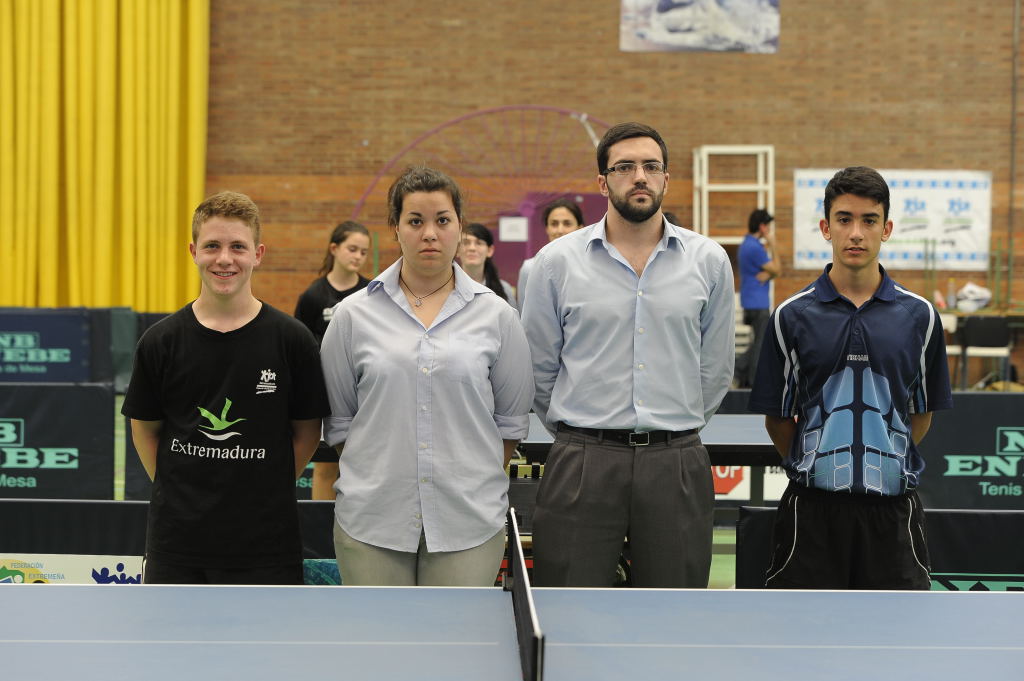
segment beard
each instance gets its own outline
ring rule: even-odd
[[[628,196],[609,192],[609,197],[613,206],[622,217],[629,222],[636,223],[642,223],[654,215],[660,208],[663,199],[664,191],[659,193],[647,188],[650,193],[650,203],[646,205],[639,205],[631,204]],[[633,187],[628,191],[633,192],[637,187]]]

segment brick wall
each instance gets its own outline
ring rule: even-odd
[[[993,244],[1008,247],[1011,158],[1016,155],[1019,176],[1024,170],[1024,142],[1011,149],[1013,34],[1013,3],[951,0],[866,0],[850,3],[783,0],[780,46],[777,55],[713,53],[623,53],[618,50],[619,0],[582,0],[499,2],[487,0],[219,0],[212,4],[208,190],[230,188],[250,193],[263,209],[267,257],[255,285],[258,296],[287,311],[318,268],[332,224],[355,215],[360,199],[389,160],[397,163],[380,181],[356,216],[375,232],[383,268],[396,256],[392,237],[384,229],[383,193],[397,169],[416,161],[448,168],[467,189],[472,219],[494,225],[497,213],[525,191],[595,187],[593,152],[580,123],[552,112],[496,112],[447,127],[396,160],[396,155],[419,136],[458,117],[485,109],[518,105],[561,107],[610,123],[636,119],[657,127],[669,144],[672,179],[664,207],[690,222],[693,148],[702,144],[774,144],[778,240],[783,266],[791,262],[792,170],[861,164],[884,168],[975,169],[993,172]],[[1014,183],[1014,299],[1024,302],[1024,181]],[[815,273],[788,269],[776,285],[776,301],[801,288]],[[923,293],[924,273],[899,272],[899,281]]]

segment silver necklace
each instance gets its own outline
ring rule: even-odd
[[[450,277],[440,286],[436,289],[428,293],[421,296],[414,293],[402,277],[400,272],[399,275],[400,283],[405,286],[406,289],[414,299],[414,306],[422,306],[422,300],[436,293],[446,286],[451,281],[454,276],[454,270],[452,270]]]

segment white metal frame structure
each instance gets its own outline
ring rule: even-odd
[[[775,215],[774,145],[704,145],[693,149],[693,221],[694,229],[722,244],[738,244],[743,241],[743,236],[715,236],[711,231],[709,223],[709,212],[711,195],[716,192],[757,192],[757,204]],[[756,156],[756,178],[751,182],[711,183],[709,176],[710,157],[717,155],[748,156]]]
[[[757,207],[764,208],[775,215],[774,145],[704,145],[693,149],[693,224],[695,230],[723,245],[739,245],[746,236],[715,235],[711,232],[709,215],[712,194],[718,192],[757,192]],[[709,174],[711,156],[754,156],[756,160],[756,176],[752,182],[711,183]],[[752,327],[742,323],[743,318],[737,292],[736,297],[735,351],[737,355],[745,352],[751,341]],[[774,303],[774,282],[769,283],[769,302]]]

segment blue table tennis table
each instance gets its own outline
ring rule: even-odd
[[[853,681],[875,680],[951,681],[1024,679],[1024,593],[970,592],[872,592],[732,590],[536,589],[532,591],[546,640],[544,678],[550,681],[650,680]]]
[[[510,593],[497,588],[434,588],[26,585],[0,586],[0,668],[5,679],[194,681],[204,679],[266,681],[327,679],[516,681],[522,678]],[[952,592],[837,592],[601,589],[537,589],[532,591],[545,640],[542,678],[551,681],[687,680],[834,681],[874,679],[1020,681],[1024,676],[1024,594]]]

